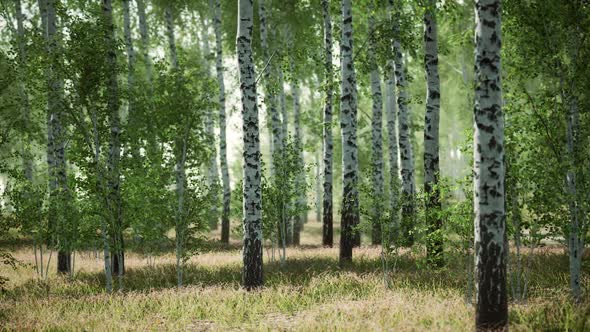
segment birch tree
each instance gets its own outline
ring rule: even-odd
[[[341,30],[342,31],[340,48],[341,60],[341,86],[340,109],[340,121],[342,136],[342,185],[343,191],[341,225],[340,250],[339,258],[341,264],[352,260],[352,251],[355,235],[354,227],[359,220],[358,201],[358,159],[356,126],[357,122],[356,79],[353,58],[352,0],[341,0],[342,23]]]
[[[294,59],[290,59],[291,75],[292,77],[291,88],[293,103],[294,135],[294,142],[297,155],[298,168],[302,168],[304,163],[302,130],[301,125],[300,102],[300,90],[295,67]],[[305,186],[305,177],[303,172],[296,175],[295,182],[296,192],[297,190],[296,205],[298,211],[305,203],[305,191],[301,189]],[[293,222],[293,245],[300,245],[300,237],[303,224],[302,212],[300,212],[295,215]],[[287,122],[287,117],[284,113],[283,122]],[[306,208],[304,213],[307,213]]]
[[[210,110],[207,115],[206,126],[206,132],[213,141],[212,153],[208,165],[208,180],[210,188],[219,188],[219,171],[217,163],[217,150],[215,146],[216,142],[214,120],[214,113]],[[208,58],[211,52],[209,44],[209,26],[206,19],[202,19],[202,36],[203,46],[204,64],[207,76],[211,76],[210,70],[210,66]],[[212,229],[216,229],[218,226],[218,206],[214,203],[211,210],[212,220],[210,220],[210,225]],[[214,200],[217,201],[218,197]]]
[[[144,60],[146,68],[146,76],[148,82],[151,82],[152,78],[152,68],[151,57],[149,56],[149,52],[150,42],[148,25],[147,18],[146,8],[144,0],[136,0],[138,13],[138,21],[139,29],[141,40],[141,50]]]
[[[263,282],[262,214],[260,147],[258,111],[257,107],[256,80],[252,55],[253,5],[253,0],[238,0],[238,27],[236,44],[238,56],[239,78],[241,94],[244,151],[243,156],[243,223],[244,227],[243,238],[243,286],[249,290],[261,287]]]
[[[324,24],[324,46],[325,58],[324,62],[325,72],[325,97],[323,117],[323,145],[324,149],[323,154],[324,165],[323,174],[323,209],[322,222],[323,226],[322,237],[322,242],[324,246],[333,247],[333,228],[332,189],[333,177],[332,170],[333,164],[332,160],[333,154],[332,121],[333,85],[332,80],[333,76],[332,57],[332,25],[330,11],[329,0],[323,0],[321,1]]]
[[[508,320],[506,280],[505,216],[504,163],[504,129],[502,107],[501,63],[500,58],[501,35],[500,0],[477,0],[475,4],[476,16],[475,42],[476,46],[475,67],[474,148],[474,201],[475,223],[475,257],[477,298],[476,311],[476,329],[481,330],[502,330],[507,328]]]
[[[260,21],[260,39],[264,57],[263,71],[264,76],[265,104],[270,117],[271,123],[272,138],[273,156],[280,155],[282,143],[283,142],[281,121],[279,113],[277,109],[276,101],[276,97],[273,86],[273,80],[270,74],[274,72],[273,68],[274,68],[271,57],[270,49],[268,45],[268,21],[266,5],[266,0],[258,0],[258,10]],[[272,172],[272,164],[271,166],[271,174]]]
[[[381,86],[381,76],[376,59],[376,52],[375,19],[374,15],[375,9],[375,5],[374,0],[372,0],[369,5],[368,29],[369,37],[368,59],[370,68],[370,75],[372,102],[372,153],[371,157],[372,175],[372,184],[373,190],[372,194],[373,202],[371,220],[372,218],[372,244],[377,245],[381,243],[381,227],[382,199],[384,191],[383,160],[382,133],[382,116],[383,106]]]
[[[210,0],[210,7],[213,11],[213,24],[216,42],[215,46],[216,60],[216,71],[219,90],[219,150],[223,196],[223,203],[221,219],[221,241],[224,243],[229,243],[230,227],[229,215],[230,211],[231,194],[227,155],[226,120],[225,99],[224,70],[223,63],[221,22],[221,0]]]
[[[186,167],[188,143],[188,138],[191,127],[189,119],[185,119],[184,123],[180,125],[174,141],[175,175],[175,188],[177,200],[177,205],[175,215],[176,266],[177,282],[178,288],[183,286],[184,269],[185,245],[187,231],[185,212]],[[174,25],[174,18],[171,6],[168,4],[164,8],[169,54],[172,70],[178,75],[180,70],[178,61]]]
[[[429,0],[426,4],[424,15],[424,64],[427,88],[425,122],[424,131],[424,190],[426,194],[426,214],[429,232],[427,243],[427,254],[431,262],[435,265],[440,265],[442,261],[443,242],[440,232],[442,221],[439,212],[442,208],[440,196],[440,190],[438,186],[440,173],[439,160],[439,134],[440,112],[440,83],[438,67],[438,33],[436,15],[436,0]]]
[[[56,8],[57,0],[47,0],[43,6],[44,12],[41,18],[45,17],[46,27],[46,39],[49,64],[46,71],[48,88],[47,122],[48,136],[47,158],[49,178],[50,202],[49,227],[55,232],[58,249],[57,273],[71,273],[71,254],[68,249],[65,228],[65,206],[68,197],[66,160],[65,147],[66,143],[65,134],[65,129],[62,122],[64,116],[63,112],[64,104],[63,79],[60,72],[62,57],[59,43],[60,37]]]
[[[390,192],[389,207],[391,215],[388,221],[388,230],[387,239],[382,239],[391,243],[394,237],[395,233],[399,226],[399,195],[400,183],[399,160],[397,126],[397,113],[395,93],[395,88],[394,65],[393,60],[388,60],[386,68],[386,109],[389,165],[389,186]]]
[[[389,0],[389,10],[393,12],[392,16],[393,20],[392,25],[394,38],[393,42],[394,68],[394,74],[397,91],[398,115],[398,132],[399,138],[398,142],[399,146],[402,186],[402,213],[401,228],[402,244],[407,245],[413,244],[413,230],[415,219],[415,201],[414,203],[415,191],[414,164],[411,140],[410,115],[409,99],[407,89],[406,71],[400,35],[400,13],[401,9],[399,4],[395,5],[393,0]]]
[[[26,82],[26,75],[27,59],[26,44],[24,24],[25,19],[22,10],[22,5],[21,0],[15,0],[15,9],[17,28],[17,35],[19,71],[20,82],[19,87],[19,92],[22,102],[22,113],[24,125],[25,137],[23,152],[23,165],[25,178],[29,181],[33,181],[33,164],[30,146],[30,138],[32,138],[30,119],[31,115],[31,106],[29,94]]]
[[[102,5],[105,33],[104,38],[108,50],[106,56],[106,61],[108,73],[107,100],[107,107],[110,114],[110,135],[108,165],[108,186],[110,206],[110,212],[112,216],[113,236],[113,242],[112,269],[113,273],[118,275],[120,281],[125,269],[124,260],[123,223],[121,207],[120,176],[120,169],[119,165],[121,156],[120,144],[121,122],[120,120],[117,61],[115,34],[115,27],[113,21],[112,4],[111,0],[102,0]]]

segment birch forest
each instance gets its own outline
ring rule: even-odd
[[[470,331],[590,331],[590,217],[590,3],[585,0],[0,0],[0,331]]]

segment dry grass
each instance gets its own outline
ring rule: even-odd
[[[446,269],[435,271],[421,268],[414,253],[406,253],[399,258],[391,287],[387,290],[383,285],[378,248],[356,248],[354,263],[344,268],[338,266],[336,249],[326,249],[312,245],[319,242],[320,224],[310,222],[305,229],[302,248],[288,250],[287,266],[269,261],[265,251],[265,289],[249,293],[240,289],[241,258],[238,241],[227,247],[213,245],[210,250],[191,259],[185,272],[187,288],[175,289],[174,257],[170,254],[157,258],[155,266],[148,266],[146,259],[130,251],[126,258],[128,272],[124,278],[124,289],[111,295],[103,291],[102,261],[94,258],[92,253],[78,253],[76,257],[76,274],[72,280],[55,276],[55,256],[50,267],[50,278],[46,281],[40,281],[30,265],[14,271],[1,266],[0,274],[10,278],[9,290],[0,296],[0,327],[11,330],[255,330],[341,331],[376,330],[414,331],[419,330],[450,331],[470,330],[473,326],[473,309],[464,302],[465,269],[461,266],[462,258],[451,260]],[[560,249],[551,248],[539,251],[531,261],[530,298],[527,305],[511,303],[510,311],[511,329],[516,330],[590,330],[590,305],[572,306],[567,298],[567,260]],[[19,260],[29,264],[34,263],[31,247],[23,246],[11,250]],[[584,286],[590,284],[586,276]]]

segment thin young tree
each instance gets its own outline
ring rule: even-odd
[[[266,0],[258,0],[258,10],[260,21],[260,35],[261,45],[264,56],[264,65],[263,63],[264,77],[265,103],[267,111],[270,115],[271,123],[272,138],[273,156],[279,156],[282,150],[283,136],[281,121],[279,112],[277,108],[275,89],[273,85],[273,78],[270,74],[275,72],[272,57],[270,50],[268,43],[268,21],[266,5]],[[271,173],[273,169],[271,157]]]
[[[323,211],[322,220],[323,228],[322,245],[329,247],[333,247],[333,214],[332,201],[333,203],[332,192],[333,176],[332,172],[333,164],[332,160],[333,156],[332,119],[333,88],[332,77],[333,79],[332,50],[332,25],[330,11],[329,0],[322,0],[322,10],[324,22],[324,42],[325,58],[324,62],[325,72],[325,100],[323,118],[323,134],[324,146],[323,157],[324,161],[323,180]]]
[[[133,125],[136,115],[134,95],[135,71],[135,51],[133,43],[131,25],[130,0],[122,0],[123,10],[123,17],[124,39],[126,48],[127,60],[127,79],[128,101],[127,105],[128,121],[128,125]],[[131,146],[131,152],[135,161],[139,161],[140,157],[139,148],[137,145],[136,141],[132,141]]]
[[[476,43],[475,72],[474,142],[474,199],[475,227],[475,261],[477,294],[476,315],[476,330],[502,330],[507,329],[508,320],[506,278],[505,216],[504,159],[504,128],[502,108],[501,61],[501,0],[477,0],[475,4],[476,16],[475,45]]]
[[[372,102],[372,148],[371,155],[373,198],[373,204],[371,214],[372,224],[372,245],[380,245],[382,240],[381,227],[382,199],[384,191],[383,158],[382,135],[383,117],[382,119],[383,105],[383,101],[381,87],[381,76],[376,58],[376,52],[377,44],[375,30],[375,4],[373,0],[369,4],[368,30],[369,36],[368,58],[370,69],[370,75]]]
[[[248,291],[263,286],[263,251],[261,179],[261,159],[259,135],[259,124],[257,104],[256,80],[252,55],[253,7],[253,0],[238,0],[238,27],[236,44],[237,48],[242,110],[244,151],[243,156],[243,223],[244,227],[243,238],[243,285]]]
[[[47,119],[48,123],[47,158],[49,178],[50,203],[49,224],[51,229],[54,233],[58,247],[58,254],[57,269],[58,273],[69,274],[71,270],[71,254],[67,247],[64,219],[68,194],[67,181],[67,165],[65,150],[66,146],[65,131],[63,123],[64,113],[64,93],[63,89],[64,83],[62,75],[60,71],[62,58],[59,41],[60,37],[56,7],[58,0],[47,0],[43,5],[46,27],[46,40],[49,66],[46,71],[47,76],[48,92]]]
[[[387,221],[387,238],[381,239],[390,245],[394,239],[394,236],[399,226],[399,196],[400,182],[399,157],[398,146],[397,123],[397,113],[395,91],[394,65],[393,60],[388,60],[386,68],[386,104],[385,102],[386,110],[387,126],[389,165],[389,187],[390,195],[389,200],[390,220]]]
[[[213,24],[216,42],[215,46],[216,60],[216,71],[219,88],[219,153],[222,183],[223,197],[223,205],[221,217],[221,242],[225,243],[229,243],[230,224],[229,216],[230,210],[231,194],[229,174],[227,158],[226,118],[224,74],[222,46],[222,41],[221,26],[222,22],[221,7],[221,0],[210,0],[210,6],[213,11]]]
[[[209,24],[205,18],[203,18],[202,23],[201,35],[203,54],[204,55],[203,60],[205,71],[208,77],[211,75],[210,68],[209,56],[211,53],[209,42]],[[208,177],[208,183],[211,188],[217,188],[219,185],[219,171],[217,161],[217,150],[214,143],[213,145],[212,151],[207,169]],[[214,119],[214,112],[209,110],[206,120],[205,132],[213,139],[213,142],[216,143]],[[219,210],[217,204],[213,204],[211,208],[211,213],[212,217],[210,221],[210,225],[211,229],[217,229],[218,223]],[[217,202],[218,195],[215,195]]]
[[[294,138],[295,148],[297,151],[297,162],[302,168],[304,163],[303,140],[303,132],[301,126],[300,97],[300,93],[299,82],[296,71],[295,61],[292,57],[290,60],[291,74],[291,88],[293,103],[293,116]],[[300,239],[304,221],[302,214],[307,213],[306,209],[305,212],[300,212],[295,215],[293,222],[293,245],[300,245]],[[296,199],[296,204],[298,209],[302,207],[305,203],[305,193],[302,189],[305,185],[305,174],[302,172],[296,175],[295,183],[298,193]],[[286,114],[282,121],[287,122]]]
[[[439,162],[439,134],[440,112],[440,83],[438,67],[438,36],[436,14],[436,0],[429,0],[426,4],[424,15],[424,64],[427,88],[424,134],[424,190],[426,194],[426,213],[429,230],[427,245],[427,254],[430,262],[436,266],[442,264],[443,243],[441,234],[439,234],[442,223],[440,215],[441,204],[439,184],[440,167]]]
[[[104,39],[108,49],[106,56],[106,61],[108,73],[107,100],[107,106],[110,116],[110,135],[108,165],[108,186],[110,206],[109,212],[112,216],[113,236],[114,245],[112,249],[113,253],[112,258],[112,269],[113,273],[118,275],[120,281],[125,269],[124,262],[123,226],[120,184],[120,165],[121,151],[120,142],[121,128],[118,80],[117,59],[115,32],[115,27],[113,21],[112,0],[102,0],[102,5],[104,25]]]
[[[340,249],[339,256],[341,264],[352,260],[352,253],[355,239],[354,228],[359,219],[358,202],[358,164],[357,135],[356,131],[357,125],[356,77],[353,59],[353,49],[352,0],[342,0],[341,5],[342,18],[340,51],[341,57],[341,74],[340,121],[342,136],[342,186],[343,190],[342,205]]]
[[[31,129],[31,106],[30,99],[25,77],[26,77],[27,57],[25,33],[24,22],[25,18],[23,14],[21,0],[15,0],[15,9],[17,28],[18,61],[19,63],[19,93],[22,100],[22,114],[24,125],[25,139],[22,158],[25,178],[29,181],[33,181],[33,164],[29,140],[32,136]]]

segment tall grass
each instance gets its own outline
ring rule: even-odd
[[[265,288],[255,292],[246,292],[240,288],[241,262],[239,247],[235,245],[228,247],[213,245],[205,252],[189,260],[185,273],[187,287],[176,289],[174,258],[172,253],[159,257],[153,265],[137,253],[129,252],[127,259],[128,271],[124,278],[124,289],[110,295],[104,292],[104,274],[101,269],[101,261],[89,253],[77,253],[76,272],[73,279],[58,277],[52,269],[48,280],[44,281],[36,277],[32,266],[22,267],[15,271],[2,268],[0,273],[11,278],[8,290],[0,296],[0,327],[12,330],[292,330],[312,331],[413,330],[459,331],[473,329],[473,309],[463,301],[467,278],[464,267],[465,257],[450,259],[446,268],[431,271],[418,263],[420,259],[415,252],[402,252],[392,276],[392,283],[388,289],[384,288],[378,248],[356,248],[353,264],[342,268],[338,265],[337,249],[326,249],[311,245],[317,238],[318,224],[308,223],[304,232],[304,248],[289,249],[287,266],[267,261],[265,267]],[[532,259],[530,275],[530,297],[525,304],[510,304],[510,322],[512,330],[564,330],[577,331],[590,330],[590,306],[588,302],[573,306],[568,297],[567,258],[560,249],[539,250]],[[35,261],[30,246],[21,246],[11,249],[17,258],[30,265]],[[584,286],[588,288],[588,266],[585,266]]]

